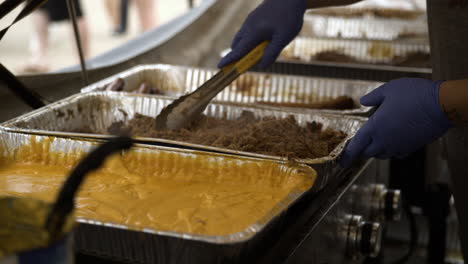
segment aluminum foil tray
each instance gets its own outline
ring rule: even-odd
[[[87,138],[109,138],[109,135],[104,135],[112,123],[129,120],[137,113],[149,116],[156,117],[165,106],[171,103],[174,99],[155,96],[109,92],[95,92],[78,94],[49,105],[6,122],[1,125],[8,131],[60,136]],[[344,149],[346,143],[365,122],[366,118],[316,113],[315,114],[283,111],[266,107],[254,107],[238,106],[220,103],[211,103],[204,112],[207,116],[232,119],[236,119],[245,111],[252,111],[256,117],[272,116],[282,118],[293,115],[301,126],[309,122],[315,121],[323,124],[323,128],[330,128],[346,132],[349,136],[335,148],[328,156],[315,159],[300,159],[295,162],[310,164],[321,164],[334,162]],[[162,143],[208,151],[218,152],[276,160],[287,160],[287,157],[272,156],[195,144],[163,139],[139,137],[134,138],[144,143]],[[84,128],[97,133],[89,134],[74,132],[62,132],[66,131],[79,131]]]
[[[147,228],[139,229],[124,225],[97,221],[92,219],[76,219],[80,224],[74,235],[76,250],[84,253],[102,256],[120,261],[139,263],[238,263],[258,248],[270,243],[275,240],[275,228],[281,228],[281,218],[286,217],[288,213],[287,209],[307,193],[312,193],[315,187],[305,191],[293,190],[288,196],[257,222],[240,232],[228,235],[218,236],[208,236],[156,230]],[[22,161],[16,154],[18,149],[25,145],[29,146],[34,141],[34,148],[43,150],[40,159],[50,165],[76,162],[77,155],[83,155],[99,144],[100,140],[82,140],[41,136],[19,133],[11,133],[1,130],[0,135],[0,157],[15,161]],[[145,153],[154,158],[155,164],[161,163],[164,158],[158,159],[163,155],[172,155],[178,165],[188,164],[193,167],[196,158],[202,158],[204,162],[208,162],[211,167],[229,168],[241,165],[254,166],[267,162],[279,167],[289,173],[305,173],[313,179],[317,175],[310,167],[298,164],[262,160],[254,158],[242,157],[180,149],[142,145],[137,144],[131,151],[138,153]],[[142,162],[150,162],[147,155],[143,155]],[[51,153],[60,152],[60,159]],[[127,155],[126,151],[120,155]]]
[[[431,79],[432,77],[432,70],[425,68],[403,67],[398,67],[382,65],[362,64],[340,63],[328,62],[312,61],[307,63],[303,63],[298,61],[277,61],[269,67],[265,69],[254,68],[252,70],[265,73],[285,74],[303,76],[316,76],[339,79],[369,80],[370,81],[387,82],[395,79],[409,77]]]
[[[360,39],[337,39],[319,38],[297,37],[281,53],[279,61],[284,61],[292,63],[306,64],[315,61],[313,58],[316,54],[327,51],[336,51],[352,57],[360,61],[359,63],[341,63],[350,65],[371,64],[390,64],[385,66],[391,69],[406,68],[412,68],[414,67],[403,67],[390,65],[394,56],[405,56],[412,52],[421,52],[430,53],[430,48],[428,43],[420,42],[414,42],[410,43],[402,41],[358,40]]]
[[[426,17],[424,12],[413,11],[389,10],[382,9],[378,10],[359,8],[332,8],[334,9],[321,10],[312,10],[306,13],[304,17],[304,24],[300,35],[307,37],[318,37],[331,38],[354,39],[391,40],[410,40],[419,39],[428,42],[428,26]],[[375,11],[382,12],[394,12],[394,15],[390,14],[387,16],[379,16],[375,15]]]
[[[214,99],[218,102],[228,102],[251,105],[259,101],[269,103],[295,103],[306,104],[322,102],[328,98],[333,98],[344,95],[352,98],[358,108],[346,110],[331,110],[327,109],[313,110],[325,113],[350,114],[363,114],[368,112],[370,108],[359,105],[359,98],[379,86],[381,82],[376,82],[319,78],[301,77],[276,74],[253,73],[249,72],[241,76]],[[215,74],[217,70],[157,64],[138,66],[105,79],[82,89],[82,92],[104,91],[106,86],[121,77],[125,82],[124,91],[132,92],[144,81],[148,82],[170,96],[179,96],[193,91]],[[296,111],[300,108],[291,108],[290,111]]]

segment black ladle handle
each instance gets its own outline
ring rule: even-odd
[[[0,81],[4,83],[9,90],[17,96],[21,98],[25,103],[34,109],[37,109],[45,105],[44,99],[38,94],[32,90],[28,88],[22,83],[18,80],[16,76],[7,69],[4,65],[0,63]]]
[[[108,156],[118,151],[128,149],[132,146],[133,142],[131,138],[127,137],[118,137],[109,140],[98,147],[90,153],[82,160],[78,164],[73,170],[63,185],[51,210],[46,221],[46,230],[48,230],[51,236],[51,240],[55,240],[62,230],[66,218],[72,211],[74,207],[74,198],[85,176],[90,172],[99,168],[104,162]]]

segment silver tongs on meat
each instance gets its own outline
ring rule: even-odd
[[[180,129],[189,124],[202,113],[211,100],[226,87],[241,75],[255,65],[262,57],[265,49],[269,42],[268,41],[264,41],[254,48],[246,55],[238,61],[224,67],[220,71],[192,93],[182,96],[164,108],[156,118],[156,128],[159,130],[175,130]]]

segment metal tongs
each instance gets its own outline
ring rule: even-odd
[[[242,74],[251,68],[260,60],[264,53],[265,49],[269,42],[268,41],[264,41],[257,46],[241,59],[224,67],[215,75],[192,93],[182,96],[164,108],[156,118],[156,129],[161,130],[175,130],[180,129],[187,125],[203,112],[206,107],[213,98]]]

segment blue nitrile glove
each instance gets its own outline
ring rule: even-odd
[[[250,13],[239,31],[234,38],[231,45],[232,51],[219,62],[218,67],[220,68],[235,61],[240,59],[256,46],[265,40],[271,40],[265,51],[264,55],[259,63],[259,67],[264,68],[274,62],[282,50],[300,31],[302,27],[304,14],[306,10],[306,0],[264,0],[255,10]]]
[[[442,81],[435,82],[417,78],[404,78],[391,81],[383,85],[361,98],[361,104],[368,106],[379,106],[375,113],[370,117],[368,121],[357,133],[345,149],[339,163],[344,167],[348,167],[356,159],[360,157],[374,157],[378,158],[403,157],[413,152],[443,135],[452,126],[439,104],[439,87]]]

